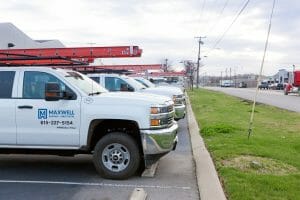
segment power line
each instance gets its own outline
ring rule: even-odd
[[[256,101],[258,94],[258,89],[260,81],[261,81],[263,68],[264,66],[265,59],[268,46],[271,29],[272,24],[273,14],[275,6],[276,0],[273,0],[273,4],[271,13],[269,23],[268,31],[266,40],[265,45],[264,52],[261,64],[260,73],[257,82],[256,91],[253,103],[252,110],[249,123],[248,136],[248,140],[252,132],[253,128],[254,113],[256,105]]]
[[[206,3],[206,0],[203,0],[203,1],[200,13],[200,19],[202,17]]]
[[[203,0],[203,1],[200,11],[199,22],[199,26],[198,26],[195,28],[197,32],[201,30],[202,26],[202,22],[201,24],[203,14],[204,12],[205,7],[206,3],[206,0]]]
[[[247,0],[246,2],[236,16],[232,22],[223,33],[219,39],[218,39],[212,47],[209,52],[213,49],[215,49],[219,43],[223,40],[228,31],[230,30],[233,25],[237,20],[248,5],[250,1],[251,0]]]
[[[213,21],[214,20],[210,20],[213,19],[212,15],[211,13],[213,12],[208,12],[211,14],[206,14],[205,19],[205,20],[207,23],[205,25],[205,29],[207,33],[209,29],[209,27],[211,27],[211,25]],[[213,8],[210,6],[215,6],[217,1],[219,0],[214,0],[214,1],[209,4],[211,5],[207,4],[206,5],[206,9],[210,9],[208,7],[209,5],[211,10]],[[216,10],[218,10],[217,8]]]
[[[217,18],[215,22],[210,28],[208,32],[209,33],[214,30],[216,26],[219,22],[221,18],[221,16],[222,16],[224,11],[228,4],[229,0],[226,0],[224,5],[221,10],[218,16],[217,17]]]

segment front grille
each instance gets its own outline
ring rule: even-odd
[[[173,122],[174,116],[173,115],[171,116],[170,117],[161,119],[160,123],[161,122],[160,124],[163,125],[171,125]]]
[[[181,99],[176,99],[174,103],[176,104],[174,105],[179,105],[183,104],[183,100]]]
[[[172,124],[174,119],[174,118],[173,114],[171,117],[167,118],[168,122],[168,125]]]
[[[173,109],[173,105],[170,105],[170,106],[159,108],[161,109],[161,113],[167,113],[172,112],[174,108]]]
[[[174,109],[173,105],[171,105],[167,107],[168,111],[168,112],[172,112]]]

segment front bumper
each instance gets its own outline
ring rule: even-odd
[[[162,129],[152,130],[141,130],[143,151],[144,153],[145,159],[154,155],[163,155],[173,150],[177,143],[177,135],[178,125],[175,121],[174,123],[171,127]]]
[[[186,106],[183,104],[181,105],[176,105],[174,106],[175,114],[175,120],[177,120],[181,119],[185,117],[186,110]]]

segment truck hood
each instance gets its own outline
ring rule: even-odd
[[[167,90],[171,90],[175,92],[177,96],[178,95],[183,95],[182,89],[180,87],[172,86],[157,86],[156,88]]]
[[[104,101],[112,103],[125,104],[145,105],[149,105],[166,104],[172,104],[173,102],[171,98],[164,96],[146,93],[130,92],[106,92],[108,93],[103,93],[99,95],[91,97],[96,101],[95,103],[98,101],[102,102]]]
[[[173,98],[173,95],[183,95],[182,91],[178,90],[175,90],[162,87],[156,87],[154,88],[147,88],[143,90],[140,90],[140,92],[144,93],[148,93],[160,95],[166,96],[172,98]]]

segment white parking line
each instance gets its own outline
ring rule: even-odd
[[[0,180],[0,183],[15,183],[34,184],[49,184],[66,185],[70,185],[89,186],[101,186],[106,187],[133,188],[144,188],[163,189],[175,189],[188,190],[192,189],[190,187],[178,186],[174,186],[154,185],[142,185],[126,184],[122,184],[104,183],[100,183],[78,182],[74,182],[54,181],[40,181],[20,180]]]

